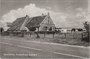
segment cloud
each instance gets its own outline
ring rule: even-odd
[[[90,20],[90,15],[88,11],[85,9],[80,8],[76,8],[73,14],[70,15],[70,13],[66,19],[69,27],[76,27],[80,28],[78,27],[82,28],[83,26],[83,22],[87,21],[90,22],[89,18]]]
[[[4,22],[0,21],[0,27],[3,27],[5,31],[8,29],[7,24]]]
[[[83,9],[80,8],[76,9],[77,13],[73,15],[72,13],[71,15],[66,13],[61,12],[57,12],[53,11],[50,7],[42,8],[38,7],[34,4],[30,4],[28,5],[27,5],[23,8],[19,8],[15,10],[10,10],[10,12],[8,12],[8,13],[3,15],[2,18],[3,18],[3,22],[12,22],[17,19],[17,18],[22,17],[26,15],[29,15],[30,17],[37,16],[41,15],[42,13],[47,14],[49,12],[52,19],[56,26],[57,27],[72,27],[77,26],[75,27],[83,25],[82,24],[82,19],[84,18],[79,18],[84,14]],[[86,16],[85,14],[84,16]],[[85,21],[84,19],[83,21]],[[83,12],[83,13],[82,14],[82,12]]]
[[[3,18],[4,20],[2,21],[7,22],[12,22],[17,18],[22,17],[26,15],[29,15],[30,17],[37,16],[41,15],[42,13],[47,14],[49,11],[50,13],[50,15],[57,27],[58,25],[59,27],[59,22],[62,24],[65,20],[66,17],[65,14],[56,12],[52,10],[50,10],[50,7],[42,8],[37,7],[35,4],[30,4],[28,5],[27,5],[23,8],[19,8],[16,10],[12,10],[8,13],[4,15],[3,14]],[[57,23],[58,23],[58,24],[57,25]]]

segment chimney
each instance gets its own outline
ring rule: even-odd
[[[42,15],[43,16],[44,16],[43,12]]]
[[[27,14],[26,17],[29,17]]]

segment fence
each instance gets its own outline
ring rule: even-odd
[[[23,34],[22,32],[20,33],[21,32],[17,33],[11,33],[5,32],[4,35],[6,34],[7,35],[11,35],[12,34],[14,36],[28,36],[32,38],[36,38],[38,36],[41,38],[51,38],[52,39],[57,38],[70,39],[81,39],[87,34],[84,34],[80,32],[75,32],[71,33],[70,31],[70,33],[66,33],[54,32],[26,32]]]
[[[38,33],[39,37],[42,38],[53,38],[51,39],[57,38],[70,39],[82,39],[84,36],[84,34],[78,32],[76,33],[60,33],[50,32],[52,33],[48,32],[50,33],[46,32],[42,32],[44,33]],[[37,34],[35,33],[29,33],[26,35],[28,35],[32,38],[36,38],[37,36]]]

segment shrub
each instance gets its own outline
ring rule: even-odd
[[[34,27],[29,28],[30,31],[35,31],[37,29]]]

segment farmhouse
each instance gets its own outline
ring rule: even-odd
[[[51,18],[49,12],[47,15],[43,15],[43,14],[40,16],[32,17],[28,18],[30,17],[27,15],[24,17],[18,18],[13,22],[8,30],[9,31],[23,31],[21,30],[28,31],[54,31],[55,30],[55,26]]]

